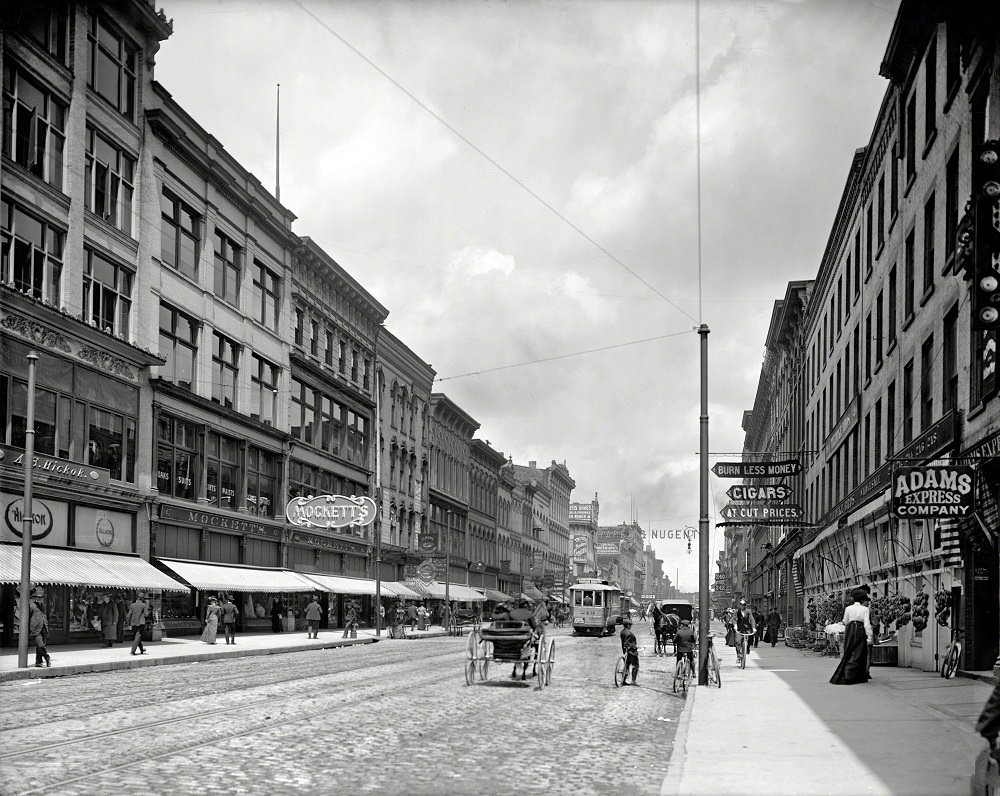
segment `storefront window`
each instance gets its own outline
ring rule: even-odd
[[[108,590],[90,586],[75,586],[70,588],[70,604],[69,629],[70,633],[90,633],[98,631],[95,623],[99,625],[100,609],[99,605],[103,596]]]
[[[160,609],[159,617],[165,620],[172,619],[192,619],[197,618],[195,611],[193,595],[189,592],[171,592],[163,592]]]
[[[158,423],[157,468],[157,487],[161,494],[188,500],[195,500],[197,495],[198,472],[197,428],[194,424],[161,415]]]
[[[206,483],[206,503],[233,511],[238,507],[237,496],[237,486],[241,481],[240,452],[240,443],[236,440],[209,431],[206,437],[207,478]]]

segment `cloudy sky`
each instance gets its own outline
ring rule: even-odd
[[[164,4],[175,30],[157,56],[156,79],[267,188],[275,182],[275,84],[281,83],[281,198],[298,217],[294,230],[317,241],[390,310],[387,326],[438,372],[436,385],[482,424],[479,435],[519,463],[565,461],[577,483],[574,501],[600,496],[602,525],[629,520],[632,503],[644,529],[698,526],[699,318],[710,326],[710,450],[740,451],[742,411],[752,408],[772,305],[790,280],[814,278],[855,148],[865,145],[887,82],[877,73],[896,11],[893,0],[741,1],[701,2],[702,309],[698,302],[695,8],[693,0],[630,1],[328,2],[321,0],[170,0]],[[697,557],[680,541],[653,541],[668,573],[686,589],[697,588]],[[651,338],[663,339],[518,367],[507,366]],[[713,499],[721,506],[729,483],[712,478]],[[713,524],[712,550],[724,544]]]

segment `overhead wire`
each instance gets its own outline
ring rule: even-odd
[[[701,322],[663,293],[626,264],[495,159],[491,156],[399,82],[363,52],[312,11],[300,0],[292,0],[300,9],[405,95],[459,139],[522,189],[564,223],[619,266],[673,307],[694,322]]]

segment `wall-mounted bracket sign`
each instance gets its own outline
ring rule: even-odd
[[[802,470],[801,462],[797,459],[769,462],[717,462],[712,468],[712,472],[717,476],[723,478],[774,478],[799,474]]]
[[[294,498],[286,505],[286,517],[291,524],[302,527],[312,527],[332,529],[354,525],[363,526],[371,524],[377,516],[377,505],[371,497],[363,496],[320,495]]]
[[[749,524],[757,523],[766,524],[773,520],[797,520],[802,518],[804,514],[801,506],[797,504],[771,505],[763,504],[739,504],[731,503],[720,510],[721,517],[729,521],[737,521]]]
[[[894,470],[892,482],[892,514],[898,518],[911,519],[970,516],[975,509],[974,486],[974,470],[971,466],[946,465],[942,466],[900,466]]]
[[[726,493],[731,500],[738,501],[783,501],[789,498],[793,493],[793,489],[786,485],[740,485],[731,486]]]

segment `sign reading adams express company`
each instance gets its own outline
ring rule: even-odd
[[[365,496],[318,495],[320,496],[298,497],[291,499],[286,506],[286,517],[291,524],[302,527],[337,528],[353,525],[365,526],[374,522],[377,514],[377,506],[372,498]]]
[[[908,466],[898,467],[893,475],[892,490],[892,512],[894,516],[905,519],[947,517],[964,517],[970,515],[974,508],[974,472],[971,467],[956,465],[938,466]]]

